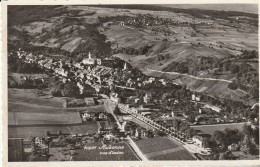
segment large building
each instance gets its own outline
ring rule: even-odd
[[[91,55],[90,52],[87,59],[83,59],[82,63],[86,65],[91,65],[95,64],[95,59],[91,58]]]

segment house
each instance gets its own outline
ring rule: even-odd
[[[99,115],[99,119],[107,119],[109,117],[103,113],[100,113]]]
[[[127,103],[137,103],[138,99],[140,100],[141,99],[137,98],[137,96],[129,96],[127,99]]]
[[[148,135],[148,130],[143,128],[136,128],[135,135],[136,138],[141,138],[149,136]]]
[[[47,140],[46,142],[45,138],[36,137],[35,140],[35,144],[39,145],[42,149],[47,149],[48,147],[47,143],[46,145]]]
[[[146,103],[151,103],[152,99],[152,93],[149,92],[148,94],[147,92],[143,98],[143,101]]]
[[[201,100],[200,97],[201,96],[198,96],[194,99],[199,102]]]
[[[192,100],[195,101],[196,97],[193,93],[192,96]]]
[[[151,77],[150,79],[149,77],[149,83],[151,83],[155,81],[155,78]]]
[[[208,108],[218,113],[222,112],[221,111],[221,108],[208,104],[207,103],[204,107],[204,108]]]
[[[119,25],[124,26],[125,24],[122,20],[119,24]]]
[[[31,138],[27,138],[23,140],[24,152],[27,153],[31,153],[33,151],[32,146],[31,142],[32,144],[32,139]]]
[[[95,104],[94,98],[84,98],[85,104],[88,106],[96,105]]]
[[[94,119],[95,119],[95,113],[87,111],[83,111],[82,113],[81,111],[81,114],[83,121],[87,121],[86,120],[91,118]]]
[[[239,151],[239,145],[234,143],[230,145],[229,144],[228,149],[230,151]]]
[[[35,139],[35,144],[38,144],[39,145],[43,144],[43,138],[37,137]]]
[[[211,135],[207,134],[200,133],[198,134],[192,138],[193,143],[200,147],[205,147],[203,146],[204,142],[203,144],[204,140],[205,139],[209,139]]]
[[[102,63],[101,59],[97,59],[97,64],[99,65],[103,64]]]
[[[113,126],[111,122],[109,121],[97,121],[98,129],[98,133],[107,134],[111,134],[111,130],[113,129]]]

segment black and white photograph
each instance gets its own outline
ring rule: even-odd
[[[7,80],[2,80],[6,83],[7,111],[2,111],[7,114],[7,135],[2,136],[7,142],[8,162],[26,162],[95,161],[158,161],[180,161],[184,162],[232,160],[239,163],[239,160],[259,160],[259,81],[258,4],[109,4],[75,4],[65,5],[7,5],[7,55],[3,54],[7,60]]]

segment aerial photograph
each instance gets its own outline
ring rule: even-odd
[[[206,4],[202,5],[188,4],[146,4],[142,5],[120,4],[97,4],[95,5],[7,5],[7,46],[8,108],[6,112],[8,116],[7,132],[8,136],[8,162],[53,161],[180,161],[259,160],[259,67],[258,30],[258,4]]]

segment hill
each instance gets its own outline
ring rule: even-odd
[[[258,14],[246,13],[239,11],[226,11],[174,8],[170,6],[148,5],[94,5],[90,6],[8,6],[8,46],[9,50],[21,47],[25,50],[31,51],[37,54],[42,54],[74,61],[81,61],[90,52],[96,57],[104,58],[113,55],[129,62],[132,66],[137,67],[145,74],[151,76],[168,78],[179,84],[185,85],[192,90],[209,94],[216,97],[237,99],[249,103],[255,103],[258,99],[258,45]]]

